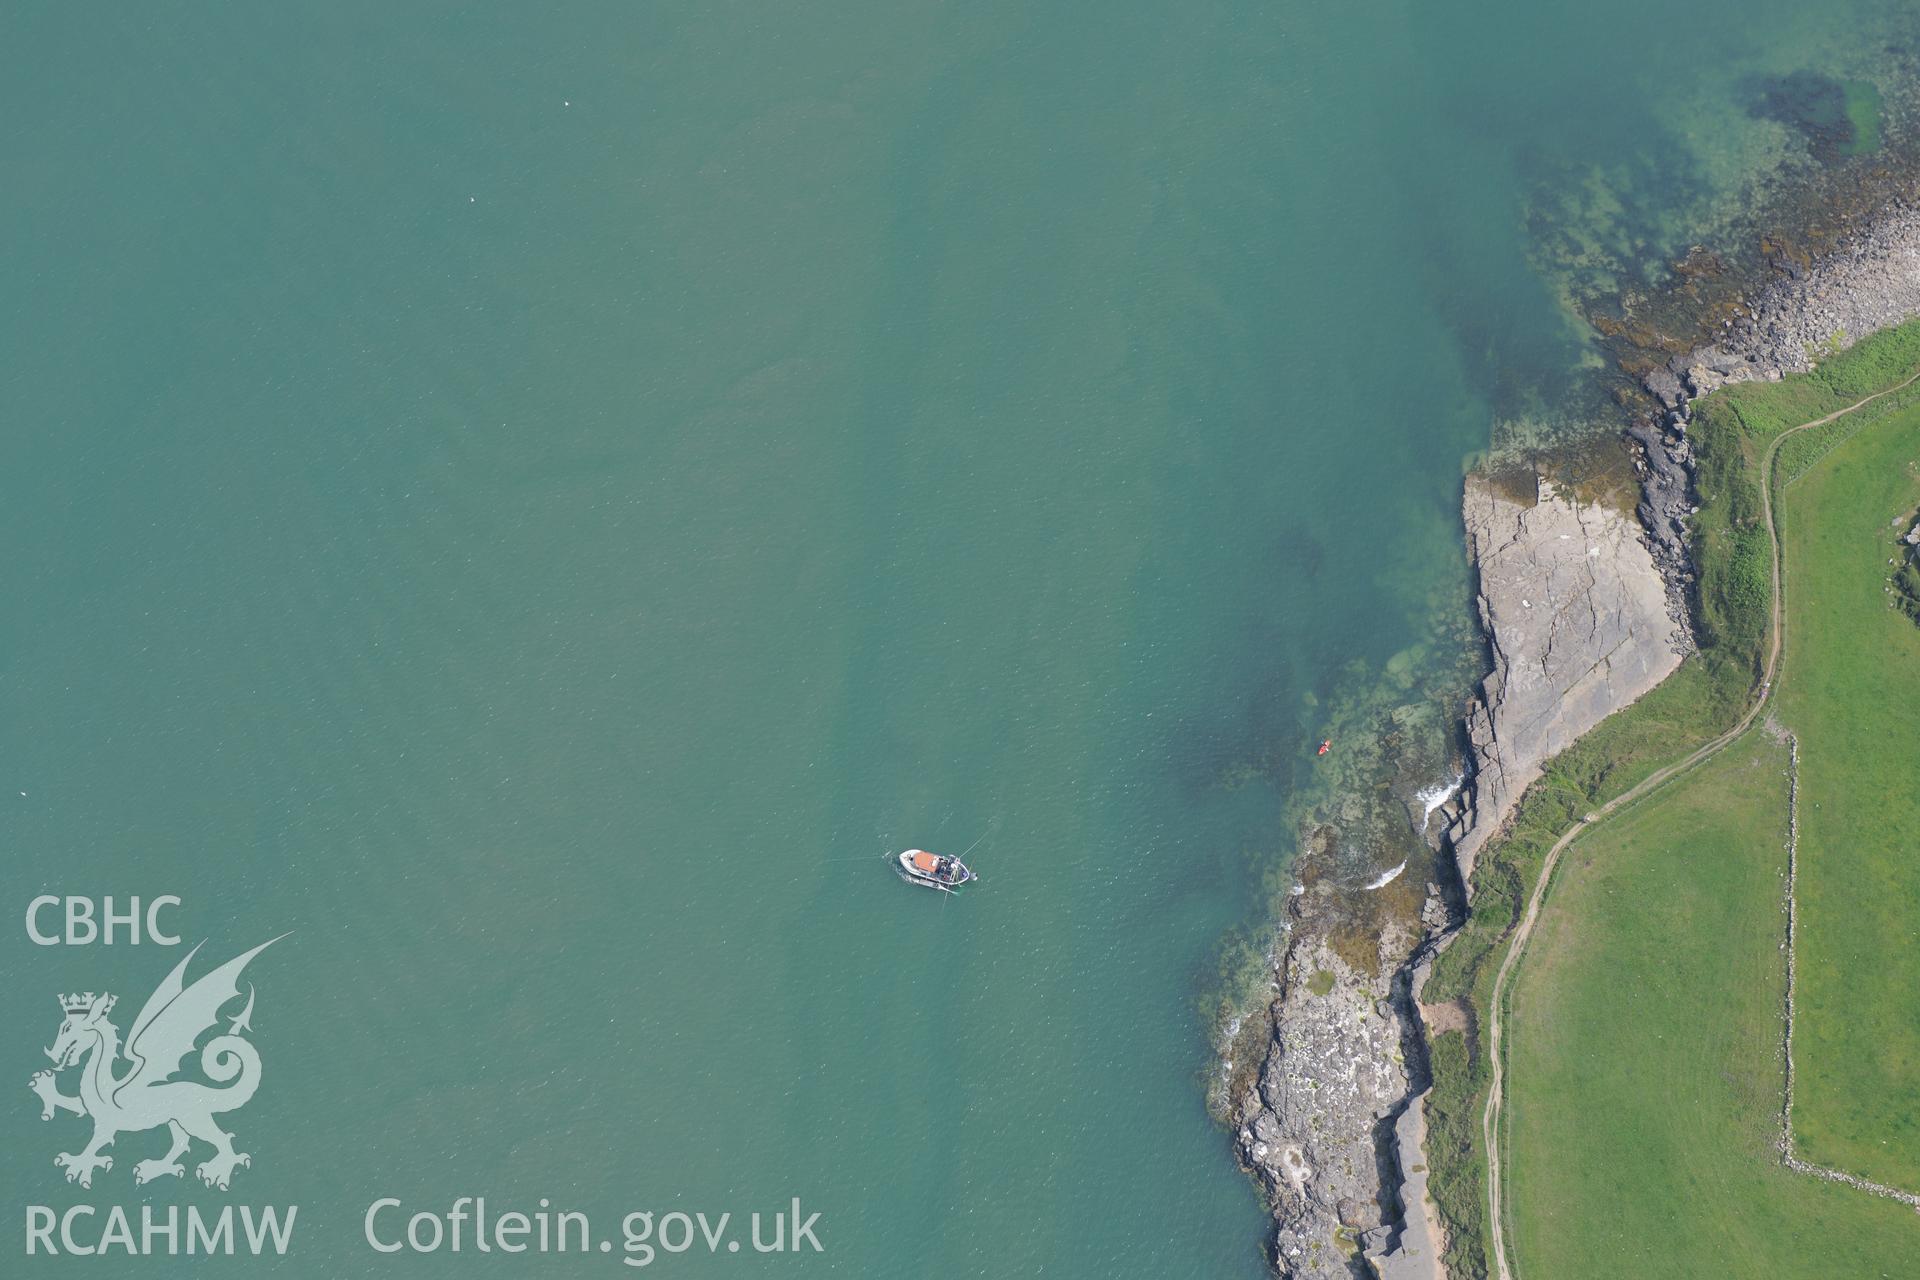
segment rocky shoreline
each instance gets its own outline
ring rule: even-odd
[[[1497,830],[1547,759],[1670,673],[1681,661],[1683,636],[1668,625],[1665,584],[1632,516],[1529,472],[1521,476],[1471,475],[1464,486],[1463,515],[1480,578],[1479,607],[1494,665],[1466,715],[1473,781],[1447,802],[1422,811],[1423,835],[1441,855],[1416,921],[1394,922],[1377,934],[1370,957],[1335,945],[1326,922],[1341,918],[1334,882],[1308,861],[1292,905],[1291,940],[1281,960],[1270,1046],[1238,1118],[1239,1156],[1267,1190],[1276,1220],[1274,1262],[1281,1275],[1338,1280],[1358,1274],[1411,1277],[1437,1275],[1440,1236],[1424,1200],[1423,1097],[1429,1084],[1417,1001],[1431,949],[1458,922],[1460,903],[1442,890],[1450,854],[1464,882],[1476,850]]]
[[[1839,233],[1835,247],[1816,259],[1774,243],[1766,259],[1777,278],[1747,295],[1720,302],[1718,327],[1711,339],[1651,364],[1639,382],[1653,403],[1626,427],[1643,488],[1638,512],[1656,561],[1668,583],[1670,611],[1684,627],[1692,578],[1684,523],[1691,510],[1692,457],[1687,437],[1691,401],[1731,383],[1779,378],[1811,370],[1819,359],[1868,334],[1920,315],[1920,209],[1908,196],[1895,195],[1872,221]],[[1623,364],[1648,363],[1642,351]]]
[[[1408,955],[1447,923],[1437,892],[1429,889],[1428,908],[1419,922],[1392,926],[1377,937],[1371,969],[1353,964],[1322,923],[1339,913],[1325,898],[1331,889],[1323,883],[1296,894],[1291,910],[1293,934],[1280,962],[1279,993],[1272,1006],[1271,1038],[1256,1081],[1242,1103],[1237,1138],[1239,1157],[1265,1188],[1276,1220],[1272,1259],[1279,1275],[1302,1277],[1352,1277],[1361,1260],[1405,1252],[1408,1223],[1421,1230],[1428,1215],[1406,1215],[1398,1204],[1399,1169],[1392,1167],[1396,1127],[1428,1080],[1405,966]]]
[[[1869,223],[1839,233],[1836,245],[1818,259],[1782,251],[1767,258],[1777,278],[1726,306],[1717,334],[1642,376],[1643,386],[1670,415],[1685,410],[1685,403],[1729,383],[1756,380],[1776,381],[1785,374],[1809,372],[1821,358],[1868,334],[1920,315],[1920,209],[1909,198],[1894,197]]]
[[[1424,1047],[1431,1015],[1418,999],[1430,961],[1462,922],[1475,855],[1495,836],[1548,759],[1668,677],[1692,648],[1690,562],[1686,522],[1693,509],[1689,402],[1725,384],[1800,373],[1869,332],[1920,316],[1920,206],[1900,195],[1817,257],[1762,252],[1775,277],[1747,293],[1721,294],[1690,342],[1614,346],[1647,399],[1620,398],[1633,415],[1624,432],[1639,484],[1635,511],[1529,467],[1477,473],[1463,487],[1463,521],[1479,578],[1477,602],[1491,668],[1463,717],[1465,782],[1450,801],[1409,815],[1434,854],[1423,896],[1360,945],[1339,924],[1349,903],[1324,865],[1326,851],[1308,842],[1275,969],[1270,1031],[1254,1082],[1237,1100],[1233,1117],[1239,1158],[1267,1192],[1276,1225],[1272,1258],[1277,1274],[1302,1280],[1421,1279],[1443,1276],[1441,1232],[1425,1193],[1424,1098],[1430,1083]]]

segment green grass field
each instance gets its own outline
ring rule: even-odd
[[[1903,533],[1920,498],[1920,408],[1908,408],[1854,435],[1783,491],[1781,507],[1788,626],[1777,713],[1801,742],[1800,930],[1795,1130],[1801,1158],[1920,1193],[1920,627],[1888,601],[1898,516]]]
[[[1483,850],[1474,878],[1474,910],[1465,928],[1438,960],[1423,998],[1466,1001],[1484,1025],[1489,990],[1546,850],[1578,817],[1732,725],[1744,708],[1761,665],[1769,603],[1767,540],[1761,519],[1757,460],[1775,435],[1898,384],[1920,366],[1920,321],[1871,336],[1808,375],[1773,384],[1739,384],[1696,404],[1692,430],[1701,508],[1693,522],[1700,652],[1649,697],[1613,717],[1549,764],[1545,777],[1524,796],[1506,837]],[[1489,1079],[1484,1047],[1454,1032],[1432,1039],[1434,1087],[1428,1100],[1430,1188],[1450,1237],[1446,1260],[1453,1280],[1478,1280],[1487,1274],[1484,1150],[1478,1128]],[[1815,431],[1803,432],[1784,443],[1776,462],[1776,479],[1787,483],[1815,472],[1831,452],[1837,470],[1856,452],[1848,443],[1865,434],[1880,442],[1912,429],[1891,422],[1920,414],[1919,384]],[[1889,684],[1888,715],[1900,707],[1898,691]],[[1799,1058],[1805,1099],[1808,1089],[1804,1042]],[[1920,1018],[1908,1018],[1908,1035],[1920,1036]],[[1786,492],[1798,501],[1803,487],[1795,482]],[[1892,511],[1881,517],[1890,536]],[[1888,621],[1898,615],[1880,604]]]
[[[1512,1259],[1521,1277],[1707,1276],[1908,1276],[1920,1244],[1920,1218],[1901,1204],[1784,1169],[1775,1149],[1783,1087],[1785,750],[1756,729],[1703,768],[1608,821],[1568,852],[1511,995],[1507,1150]],[[1911,403],[1858,424],[1838,423],[1795,453],[1779,505],[1788,619],[1776,713],[1801,739],[1800,931],[1796,1033],[1796,1154],[1810,1161],[1920,1192],[1920,858],[1920,628],[1887,601],[1895,519],[1920,505],[1920,407]]]
[[[1775,1152],[1784,1075],[1780,1054],[1785,977],[1783,896],[1787,803],[1785,747],[1753,732],[1696,772],[1610,820],[1569,851],[1530,945],[1510,1006],[1508,1142],[1512,1261],[1520,1277],[1559,1280],[1679,1277],[1853,1278],[1909,1275],[1920,1238],[1920,1218],[1903,1205],[1786,1170]]]

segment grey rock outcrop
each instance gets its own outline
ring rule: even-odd
[[[1692,623],[1689,599],[1694,576],[1686,523],[1694,510],[1693,457],[1685,434],[1688,421],[1684,404],[1665,415],[1665,431],[1648,418],[1635,419],[1624,431],[1635,453],[1636,472],[1642,486],[1637,512],[1653,560],[1664,581],[1668,616],[1680,637],[1683,650],[1692,648]]]
[[[1411,1089],[1404,1050],[1410,1024],[1386,977],[1371,978],[1352,969],[1323,938],[1297,939],[1286,953],[1282,995],[1273,1006],[1273,1037],[1254,1092],[1247,1097],[1237,1137],[1242,1161],[1263,1182],[1275,1214],[1273,1259],[1278,1274],[1298,1280],[1351,1280],[1359,1257],[1399,1252],[1399,1224],[1382,1211],[1381,1127],[1403,1113]],[[1404,951],[1411,941],[1405,934],[1387,940],[1388,947]]]
[[[1667,588],[1636,523],[1622,512],[1581,500],[1540,478],[1530,499],[1502,491],[1482,475],[1467,480],[1463,513],[1480,578],[1479,607],[1494,665],[1468,712],[1466,726],[1474,758],[1474,782],[1448,833],[1464,881],[1470,877],[1476,853],[1501,825],[1545,763],[1609,715],[1649,691],[1677,667],[1688,645],[1668,613]]]

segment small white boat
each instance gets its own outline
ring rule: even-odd
[[[934,854],[923,850],[909,849],[897,855],[901,877],[911,883],[952,893],[958,886],[977,880],[977,876],[958,858]]]

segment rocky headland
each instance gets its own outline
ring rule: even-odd
[[[1668,614],[1667,584],[1633,515],[1581,497],[1531,472],[1515,482],[1475,474],[1467,479],[1462,513],[1479,579],[1478,606],[1493,665],[1464,717],[1472,755],[1472,787],[1463,789],[1445,837],[1468,886],[1476,853],[1500,827],[1547,762],[1612,713],[1653,688],[1676,668],[1689,648],[1688,631]]]
[[[1326,853],[1310,843],[1301,863],[1302,885],[1291,900],[1289,941],[1280,958],[1268,1050],[1237,1117],[1239,1155],[1267,1191],[1275,1216],[1274,1262],[1280,1274],[1310,1280],[1437,1275],[1439,1238],[1424,1196],[1423,1097],[1429,1083],[1416,997],[1430,947],[1457,919],[1462,903],[1442,887],[1453,875],[1446,852],[1469,872],[1474,851],[1496,830],[1547,760],[1616,709],[1653,687],[1680,663],[1687,638],[1668,618],[1665,583],[1633,515],[1531,473],[1469,476],[1462,511],[1479,577],[1478,603],[1493,664],[1466,716],[1472,782],[1455,797],[1408,814],[1409,826],[1440,852],[1422,889],[1409,884],[1411,912],[1387,915],[1378,931],[1353,936],[1348,886],[1322,866]]]
[[[1275,1224],[1271,1257],[1278,1274],[1301,1280],[1435,1280],[1443,1275],[1444,1232],[1427,1198],[1427,1034],[1448,1021],[1473,1036],[1473,1008],[1420,1004],[1427,971],[1466,919],[1474,862],[1554,755],[1673,673],[1693,647],[1693,568],[1688,523],[1695,509],[1690,402],[1724,385],[1802,372],[1870,332],[1920,315],[1920,165],[1888,154],[1871,164],[1789,184],[1784,198],[1756,201],[1752,220],[1722,254],[1693,248],[1662,285],[1581,303],[1616,366],[1600,380],[1610,390],[1634,485],[1586,484],[1587,462],[1499,461],[1466,478],[1460,512],[1476,572],[1476,607],[1487,663],[1458,726],[1456,762],[1398,756],[1391,724],[1380,730],[1380,776],[1460,775],[1459,786],[1420,793],[1373,779],[1304,823],[1297,879],[1271,959],[1271,1000],[1233,1055],[1226,1112],[1240,1160],[1266,1191]],[[1356,846],[1371,846],[1371,867],[1391,867],[1392,884],[1366,874]]]
[[[1688,518],[1694,508],[1689,401],[1729,383],[1804,371],[1861,336],[1920,315],[1920,207],[1897,194],[1848,227],[1823,236],[1819,254],[1761,241],[1763,273],[1702,290],[1700,274],[1679,269],[1672,290],[1600,328],[1632,390],[1616,392],[1638,487],[1637,504],[1583,488],[1542,468],[1499,466],[1466,479],[1462,518],[1478,577],[1477,602],[1489,667],[1462,719],[1463,785],[1445,803],[1407,804],[1406,833],[1433,853],[1404,863],[1393,909],[1376,910],[1356,925],[1356,886],[1325,839],[1307,838],[1273,970],[1274,993],[1257,1068],[1232,1103],[1239,1158],[1267,1192],[1276,1225],[1272,1257],[1277,1274],[1308,1280],[1422,1280],[1443,1275],[1441,1232],[1425,1194],[1424,1099],[1429,1083],[1420,991],[1427,969],[1463,919],[1474,861],[1554,754],[1670,676],[1692,647]]]

